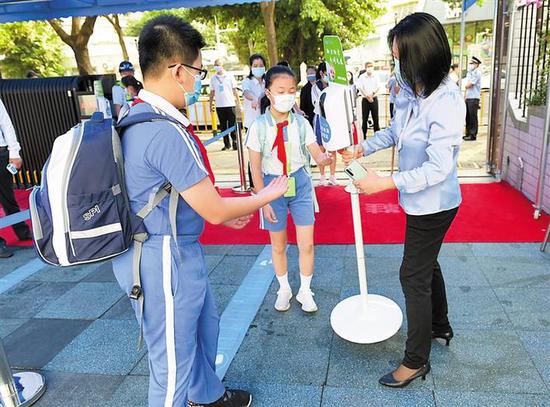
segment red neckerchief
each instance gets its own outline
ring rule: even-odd
[[[193,126],[194,125],[190,124],[186,127],[184,126],[187,131],[192,137],[199,148],[205,166],[208,172],[208,175],[214,186],[215,184],[215,177],[213,172],[208,158],[207,151],[203,144],[199,138],[194,132]],[[133,101],[132,106],[134,106],[140,103],[147,103],[138,97]]]
[[[272,146],[272,150],[277,146],[277,155],[279,159],[283,165],[283,174],[287,176],[287,160],[286,151],[284,143],[284,128],[288,125],[288,121],[284,121],[277,124],[277,135]]]

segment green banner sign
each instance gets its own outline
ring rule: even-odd
[[[325,36],[323,40],[325,59],[327,63],[328,72],[331,82],[342,85],[348,85],[346,66],[345,60],[342,48],[341,42],[338,36]]]

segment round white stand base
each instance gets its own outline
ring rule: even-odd
[[[393,301],[385,297],[379,295],[369,294],[367,297],[367,307],[363,303],[364,300],[361,295],[352,296],[340,302],[333,310],[331,314],[331,325],[336,334],[348,341],[361,344],[369,344],[383,341],[393,336],[398,331],[402,324],[403,318],[402,312],[398,305]]]

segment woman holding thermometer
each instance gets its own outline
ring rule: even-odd
[[[293,294],[288,279],[288,273],[286,249],[287,243],[287,219],[289,211],[296,226],[297,243],[299,251],[299,264],[301,285],[296,298],[301,305],[304,312],[316,312],[317,308],[310,286],[314,267],[314,245],[313,238],[316,201],[309,166],[310,156],[320,165],[330,165],[333,159],[321,151],[309,122],[304,118],[291,112],[296,100],[296,77],[292,70],[284,66],[276,66],[267,71],[265,78],[266,95],[271,105],[264,114],[257,118],[248,131],[246,145],[249,150],[252,176],[256,192],[260,191],[276,177],[288,174],[289,188],[285,195],[262,208],[261,227],[269,231],[272,248],[273,265],[280,287],[275,305],[276,311],[288,311]]]
[[[391,176],[383,177],[367,168],[363,177],[354,177],[354,184],[361,193],[374,194],[385,190],[398,189],[399,202],[406,214],[406,229],[403,260],[400,269],[400,280],[405,298],[408,327],[405,355],[399,367],[381,378],[380,384],[391,387],[404,387],[418,377],[425,378],[430,369],[429,358],[432,338],[445,339],[447,346],[454,334],[447,316],[447,303],[444,280],[437,258],[444,238],[458,210],[462,199],[457,174],[457,159],[461,142],[466,108],[458,86],[448,78],[451,54],[446,33],[437,19],[427,13],[415,13],[404,18],[389,33],[388,40],[395,62],[395,75],[401,90],[396,100],[394,117],[389,128],[376,132],[374,137],[356,146],[353,151],[343,151],[344,161],[348,164],[353,160],[396,145],[399,155],[400,170]],[[349,167],[354,174],[358,172],[356,163]]]

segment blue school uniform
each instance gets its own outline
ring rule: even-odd
[[[187,400],[207,404],[218,400],[226,390],[215,373],[215,364],[219,326],[219,317],[208,279],[203,250],[198,240],[204,228],[204,220],[180,196],[177,213],[177,242],[172,239],[167,199],[160,203],[144,221],[150,238],[144,243],[141,264],[141,282],[144,295],[143,332],[149,353],[150,380],[149,385],[149,407],[187,406]],[[127,191],[132,209],[136,213],[149,202],[162,185],[169,181],[179,194],[209,176],[199,150],[192,137],[184,130],[190,123],[177,109],[164,99],[142,89],[139,96],[144,102],[130,108],[129,115],[153,112],[171,116],[180,122],[182,126],[166,121],[158,121],[138,124],[128,128],[122,138]],[[113,267],[116,278],[125,292],[129,293],[133,285],[132,268],[133,249],[113,260]],[[136,300],[131,302],[139,321],[139,307]]]

